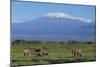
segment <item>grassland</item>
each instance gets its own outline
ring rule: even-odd
[[[84,62],[95,61],[96,59],[96,48],[95,44],[69,44],[71,45],[67,44],[56,44],[58,43],[52,44],[30,44],[32,43],[28,44],[22,44],[18,43],[20,44],[15,44],[11,45],[11,57],[12,55],[11,62],[12,62],[11,65],[12,66],[28,65],[38,65],[51,64],[66,63],[80,62]],[[49,55],[47,56],[39,57],[33,54],[30,56],[24,56],[23,57],[22,52],[25,48],[27,48],[31,50],[31,52],[35,53],[34,52],[36,48],[41,48],[45,50],[47,52],[48,52]],[[75,48],[80,48],[82,51],[82,57],[73,57],[71,53],[71,50]]]

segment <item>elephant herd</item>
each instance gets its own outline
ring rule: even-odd
[[[40,49],[35,49],[35,52],[33,54],[37,56],[41,56],[40,57],[48,55],[48,54],[45,50],[38,48]],[[32,55],[32,52],[28,49],[24,49],[23,52],[23,56],[28,56]]]
[[[39,49],[35,49],[33,54],[36,56],[39,56],[40,57],[49,55],[50,54],[45,51],[45,50],[38,48]],[[73,57],[81,57],[82,55],[82,50],[77,48],[75,49],[73,49],[70,51]],[[32,55],[31,51],[28,49],[24,49],[23,52],[23,56],[28,56]]]

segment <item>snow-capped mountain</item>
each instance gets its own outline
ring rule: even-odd
[[[35,39],[44,40],[42,39],[47,40],[72,40],[70,39],[75,40],[95,40],[95,22],[94,22],[91,20],[83,18],[81,18],[69,15],[70,14],[60,13],[48,13],[35,19],[33,19],[29,21],[21,23],[13,23],[12,26],[12,30],[13,38],[16,39],[18,38],[23,39]]]
[[[67,19],[78,20],[83,21],[88,23],[93,22],[91,20],[83,18],[75,17],[65,13],[49,13],[43,16],[45,16],[45,17],[58,18]]]

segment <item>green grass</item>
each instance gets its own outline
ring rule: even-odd
[[[51,64],[66,63],[81,62],[95,61],[96,59],[96,55],[95,57],[96,53],[96,46],[93,44],[88,45],[90,44],[70,44],[72,45],[64,44],[15,44],[11,46],[11,49],[12,53],[11,51],[12,59],[12,64],[10,65],[14,66],[27,65],[34,65]],[[41,48],[45,50],[47,52],[48,52],[49,55],[48,56],[38,57],[33,54],[30,56],[24,56],[23,57],[22,52],[24,48],[27,48],[31,50],[31,52],[35,53],[34,52],[34,50],[37,48]],[[73,57],[71,53],[71,50],[74,48],[78,48],[82,49],[82,57]]]

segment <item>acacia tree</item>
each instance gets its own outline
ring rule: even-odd
[[[62,41],[60,41],[59,44],[64,44],[64,42]]]
[[[92,41],[88,41],[88,42],[85,43],[87,44],[93,44],[93,42]]]

